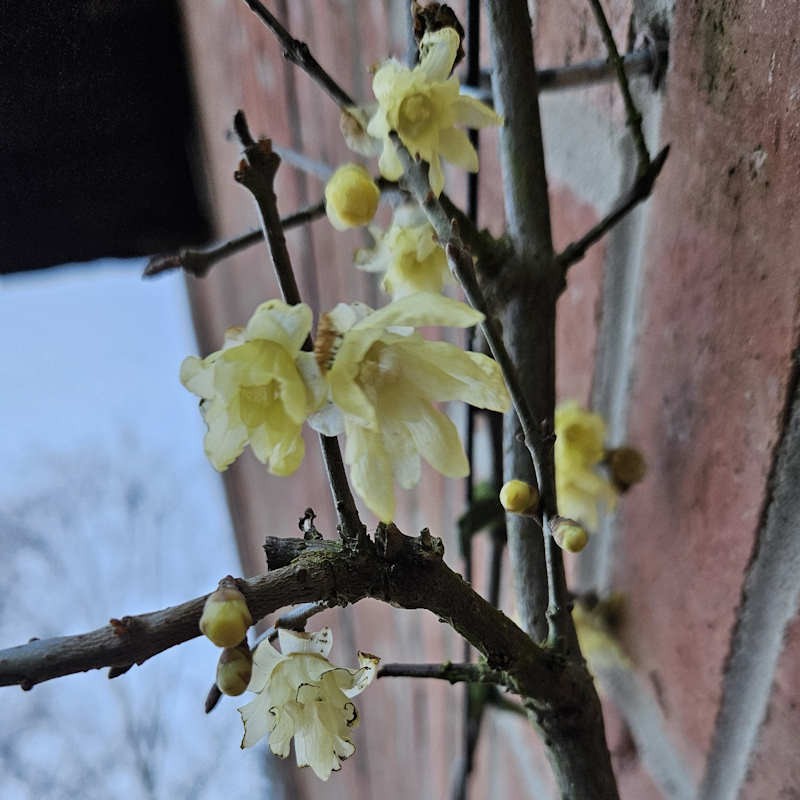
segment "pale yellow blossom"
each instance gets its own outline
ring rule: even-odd
[[[596,470],[604,455],[605,423],[600,415],[587,411],[574,402],[560,404],[555,413],[555,426],[556,440],[554,449],[556,480],[559,513],[592,528],[596,528],[598,520],[598,506],[612,508],[616,499],[616,493],[612,485],[604,475]]]
[[[452,282],[445,252],[438,242],[434,230],[417,205],[403,205],[395,210],[391,226],[385,233],[373,226],[369,230],[376,242],[374,249],[358,251],[356,258],[356,267],[371,272],[383,272],[382,288],[395,299],[421,291],[440,293],[445,285]]]
[[[449,478],[467,476],[469,467],[457,429],[450,419],[433,405],[438,402],[460,400],[482,408],[505,412],[510,402],[499,368],[491,358],[439,341],[428,341],[412,329],[421,326],[443,326],[466,327],[477,324],[483,315],[463,304],[434,293],[417,293],[395,301],[376,312],[360,304],[341,304],[323,318],[314,348],[329,387],[332,404],[308,419],[311,426],[328,435],[346,432],[345,462],[349,465],[353,487],[379,519],[390,522],[395,512],[394,481],[408,490],[420,480],[420,455],[435,469]]]
[[[411,70],[392,58],[377,70],[373,80],[373,90],[379,106],[367,127],[368,134],[384,141],[379,164],[380,173],[389,180],[398,180],[403,170],[395,148],[389,137],[390,131],[396,131],[404,145],[413,156],[417,156],[429,163],[429,178],[433,192],[438,196],[445,185],[441,158],[474,173],[478,168],[478,156],[466,133],[455,125],[476,128],[502,124],[502,118],[487,106],[473,98],[461,95],[458,78],[451,75],[460,40],[457,32],[451,28],[425,33],[420,46],[420,63]]]
[[[377,210],[380,198],[380,190],[367,170],[358,164],[348,163],[338,168],[333,174],[326,185],[324,194],[326,213],[332,225],[339,230],[367,225],[373,218]]]
[[[355,753],[350,731],[358,725],[358,715],[352,699],[363,691],[375,677],[379,659],[367,653],[358,653],[359,668],[352,670],[335,666],[327,659],[333,642],[331,631],[326,628],[314,633],[301,633],[279,628],[280,653],[266,640],[258,645],[253,655],[252,676],[248,689],[257,695],[251,702],[239,708],[245,731],[241,747],[250,747],[268,735],[271,752],[283,758],[288,757],[292,737],[298,766],[310,766],[320,779],[327,780],[332,772],[341,769],[341,761]]]
[[[186,388],[201,398],[201,408],[208,430],[205,439],[205,452],[216,470],[225,470],[240,454],[248,442],[256,457],[275,475],[289,475],[297,469],[304,455],[304,445],[300,434],[302,424],[314,406],[313,392],[308,389],[316,367],[312,354],[299,352],[311,328],[312,312],[305,304],[289,306],[279,300],[271,300],[260,305],[245,328],[228,329],[224,348],[203,359],[192,357],[184,359],[179,377]]]

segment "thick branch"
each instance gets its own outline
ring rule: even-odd
[[[259,209],[264,235],[268,242],[277,279],[285,301],[291,305],[298,305],[301,300],[278,211],[274,185],[274,181],[281,158],[272,150],[270,141],[265,139],[256,142],[251,136],[244,113],[238,110],[234,119],[234,128],[244,148],[245,157],[235,175],[235,179],[251,191]],[[339,520],[341,534],[344,539],[355,544],[364,536],[365,529],[361,521],[347,478],[337,438],[319,435],[322,453]],[[310,351],[312,346],[310,337],[303,348]]]
[[[511,620],[489,604],[443,562],[441,543],[426,531],[420,538],[405,537],[393,526],[380,526],[374,544],[370,541],[357,553],[333,541],[330,548],[303,551],[290,565],[250,579],[237,580],[255,620],[288,605],[321,601],[334,605],[347,605],[369,596],[406,608],[427,608],[457,629],[485,656],[490,669],[512,674],[509,680],[539,705],[559,699],[560,693],[553,680],[565,668],[561,660],[538,647]],[[98,668],[140,664],[156,654],[200,635],[198,625],[206,596],[155,612],[112,620],[110,624],[89,633],[34,641],[0,652],[0,685],[20,685],[26,688],[60,676]]]

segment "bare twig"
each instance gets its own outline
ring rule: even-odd
[[[263,230],[259,229],[238,236],[203,250],[197,250],[185,248],[175,253],[157,255],[151,257],[143,273],[143,277],[152,277],[163,272],[180,268],[198,278],[205,276],[216,263],[264,240]],[[282,219],[281,223],[284,230],[296,227],[324,216],[325,212],[325,204],[322,200],[317,203],[306,207]]]
[[[234,128],[244,148],[245,157],[235,175],[235,179],[251,191],[258,206],[265,237],[268,241],[277,279],[285,302],[296,306],[301,300],[279,216],[274,188],[274,180],[281,158],[273,151],[269,140],[263,139],[257,142],[252,138],[244,113],[238,110],[234,119]],[[337,438],[320,435],[320,441],[327,473],[339,519],[341,535],[345,540],[354,544],[361,542],[365,534],[347,478]],[[303,348],[310,351],[312,346],[310,337]]]
[[[445,662],[441,664],[387,664],[381,667],[378,672],[378,677],[399,677],[424,678],[445,680],[452,684],[463,682],[474,683],[503,684],[504,680],[502,673],[491,669],[482,664]]]
[[[264,23],[275,35],[284,49],[284,57],[292,63],[303,69],[343,110],[355,105],[354,101],[317,61],[311,53],[306,43],[296,39],[286,30],[272,13],[258,0],[243,0],[248,6]]]
[[[617,78],[616,68],[606,59],[594,59],[562,66],[537,69],[538,88],[540,93],[587,87]],[[655,40],[645,46],[632,51],[621,57],[626,75],[629,79],[640,75],[650,75],[653,83],[657,84],[665,67],[669,46],[667,41]],[[477,88],[466,84],[462,86],[462,93],[471,95],[482,102],[493,105],[491,86],[491,70],[482,70]]]
[[[638,163],[637,174],[641,175],[645,173],[650,165],[650,155],[644,137],[642,129],[642,117],[633,100],[623,60],[620,56],[610,27],[600,0],[588,0],[594,14],[606,47],[609,61],[615,72],[622,95],[626,111],[626,124],[629,128],[636,148]]]
[[[313,159],[301,152],[290,147],[284,147],[273,144],[273,149],[281,158],[284,163],[293,167],[303,173],[317,178],[322,181],[328,181],[335,170],[327,163]]]
[[[568,245],[556,258],[557,263],[565,272],[572,265],[581,260],[589,247],[598,241],[635,207],[648,198],[652,191],[653,185],[663,166],[669,153],[669,145],[666,145],[649,164],[646,170],[638,175],[634,183],[617,201],[611,211],[580,239]]]
[[[535,472],[535,478],[540,492],[543,530],[547,532],[548,545],[545,549],[548,595],[547,615],[550,629],[548,639],[551,643],[560,642],[567,644],[574,636],[567,599],[566,582],[560,558],[560,551],[549,534],[549,522],[557,515],[554,473],[552,466],[552,441],[544,437],[530,409],[528,398],[522,386],[517,369],[508,352],[497,320],[485,297],[476,277],[471,255],[462,243],[454,226],[447,217],[440,203],[433,193],[421,162],[414,160],[395,132],[390,135],[404,169],[404,180],[428,217],[447,255],[451,270],[461,285],[469,303],[485,315],[480,327],[506,382]]]

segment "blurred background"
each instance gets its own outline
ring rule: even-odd
[[[258,226],[249,194],[231,180],[240,152],[229,131],[235,110],[246,110],[252,131],[331,167],[352,159],[338,132],[338,110],[305,76],[282,59],[280,47],[241,1],[223,0],[49,3],[40,1],[4,6],[0,43],[0,411],[3,478],[0,488],[0,646],[98,627],[114,616],[151,610],[210,590],[221,575],[262,572],[264,535],[295,535],[302,510],[313,504],[321,531],[334,536],[334,520],[315,447],[292,482],[270,477],[247,452],[221,479],[204,459],[197,403],[176,379],[182,358],[219,348],[225,327],[244,322],[261,300],[277,294],[263,244],[222,263],[203,280],[172,274],[142,283],[143,256],[237,235]],[[706,799],[800,797],[800,767],[795,744],[800,721],[797,493],[783,491],[797,473],[797,362],[800,271],[797,181],[800,174],[800,22],[792,5],[711,0],[610,0],[604,4],[622,50],[646,35],[669,35],[669,68],[659,88],[644,75],[632,81],[652,153],[668,142],[673,149],[652,198],[572,268],[560,305],[558,393],[604,413],[611,445],[631,443],[644,452],[650,470],[584,552],[569,563],[575,590],[621,591],[628,600],[620,638],[636,669],[618,684],[604,684],[610,746],[624,799],[688,798],[702,780]],[[464,688],[401,679],[381,680],[360,699],[359,754],[325,785],[256,748],[242,752],[236,703],[226,699],[207,717],[201,709],[218,654],[197,640],[110,681],[91,673],[38,686],[29,694],[6,688],[0,746],[0,797],[27,799],[72,797],[193,798],[240,791],[266,797],[459,797],[464,773]],[[633,178],[635,160],[616,86],[606,83],[543,94],[542,113],[556,244],[562,248],[599,220]],[[275,1],[267,5],[357,99],[370,98],[370,66],[408,48],[407,4],[358,0]],[[359,647],[388,661],[462,659],[462,642],[432,617],[365,602],[314,620],[335,625],[335,661],[351,664]],[[548,798],[551,778],[531,727],[515,715],[491,706],[484,715],[469,784],[471,797]],[[316,312],[349,299],[383,302],[372,277],[351,268],[362,233],[336,234],[324,218],[287,235],[303,293]],[[530,3],[540,68],[604,58],[603,44],[584,0]],[[417,493],[404,493],[397,523],[410,534],[425,526],[445,539],[449,564],[461,569],[455,522],[463,507],[464,486],[428,472]],[[495,131],[480,136],[479,223],[498,233],[504,223]],[[322,180],[286,164],[279,174],[279,205],[284,215],[321,199]],[[486,592],[491,541],[476,537],[474,584]],[[464,196],[464,177],[451,173],[447,189],[456,200]],[[480,19],[480,65],[490,67],[484,19]],[[500,602],[513,614],[507,564]],[[463,22],[478,3],[451,3]]]

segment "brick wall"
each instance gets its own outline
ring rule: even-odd
[[[624,798],[688,797],[706,772],[704,798],[800,797],[800,766],[793,741],[800,726],[796,608],[800,546],[797,449],[792,354],[798,344],[800,267],[797,185],[800,174],[800,20],[792,2],[616,0],[607,4],[618,42],[624,45],[629,29],[657,23],[670,29],[670,66],[657,94],[643,77],[633,82],[652,152],[667,142],[673,150],[651,200],[572,268],[559,319],[559,395],[590,402],[608,418],[611,443],[631,442],[645,451],[650,472],[571,568],[577,588],[620,589],[629,599],[622,640],[636,665],[635,676],[606,676],[610,741]],[[231,179],[239,149],[226,135],[235,109],[245,108],[254,131],[333,165],[349,157],[337,129],[338,111],[310,82],[281,59],[279,47],[241,3],[183,3],[205,145],[208,182],[220,236],[234,235],[257,223],[249,195]],[[385,679],[363,697],[358,756],[323,788],[303,774],[301,786],[310,797],[445,797],[457,766],[462,689]],[[556,242],[563,246],[597,220],[630,181],[635,163],[616,88],[610,85],[546,95],[542,107]],[[404,3],[283,1],[269,5],[356,97],[368,97],[370,65],[405,48]],[[294,481],[272,479],[247,456],[225,477],[246,571],[262,569],[260,542],[265,533],[294,535],[297,518],[311,501],[320,515],[320,529],[333,532],[333,520],[313,440],[306,463]],[[361,646],[393,660],[460,658],[461,644],[434,619],[368,602],[326,618],[335,620],[339,659]],[[545,797],[551,784],[533,733],[524,721],[491,712],[478,755],[474,797]],[[261,300],[276,293],[263,246],[216,267],[208,279],[189,282],[203,350],[218,348],[224,327],[244,321]],[[288,236],[303,290],[316,309],[355,297],[377,302],[371,280],[348,266],[360,235],[341,236],[324,219]],[[583,0],[548,0],[533,7],[539,67],[603,56],[602,44]],[[426,524],[449,543],[449,562],[458,560],[452,529],[463,488],[427,474],[418,495],[405,498],[397,521],[411,532]],[[495,137],[482,137],[481,222],[497,231],[502,223]],[[284,166],[278,195],[284,214],[321,196],[322,182]]]

